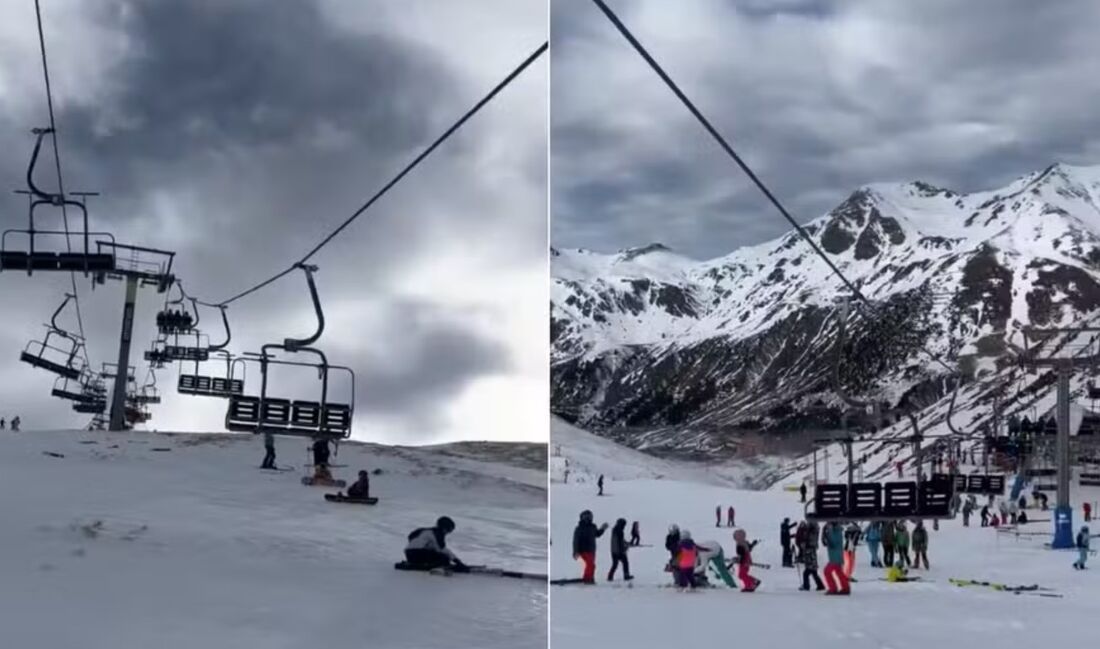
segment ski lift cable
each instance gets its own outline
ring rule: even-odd
[[[841,281],[864,306],[873,307],[873,303],[840,270],[811,237],[804,227],[800,225],[772,192],[687,96],[640,42],[603,0],[591,0],[669,88],[696,119],[761,192]],[[950,371],[955,371],[937,355],[921,347],[922,351]]]
[[[52,88],[50,80],[44,31],[40,4],[40,0],[34,0],[37,26],[50,124],[50,128],[53,132],[52,137],[53,150],[55,158],[55,167],[58,183],[58,191],[61,196],[65,196],[54,109],[52,98]],[[74,302],[80,336],[86,341],[77,285],[75,278],[75,271],[70,271],[71,286],[74,296]],[[71,252],[71,244],[66,204],[61,204],[67,251]],[[84,359],[88,366],[92,366],[87,349],[86,342],[83,348]]]
[[[516,79],[548,50],[548,42],[544,42],[487,94],[482,98],[381,188],[357,210],[291,266],[254,286],[218,303],[197,302],[205,306],[220,308],[254,293],[288,275],[307,262],[387,193],[466,123]]]

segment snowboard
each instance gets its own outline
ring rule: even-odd
[[[342,503],[368,505],[373,505],[378,503],[378,497],[371,497],[364,499],[354,499],[338,494],[324,494],[325,501]]]
[[[304,486],[322,486],[339,488],[343,488],[347,485],[346,481],[337,479],[331,480],[319,480],[313,477],[308,476],[304,476],[301,481]]]

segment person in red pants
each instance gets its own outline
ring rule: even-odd
[[[742,583],[742,592],[752,592],[756,590],[761,582],[750,574],[750,569],[752,565],[751,551],[759,541],[757,540],[748,543],[745,531],[739,528],[732,534],[736,544],[736,560],[738,567],[738,577]]]
[[[830,522],[822,529],[822,541],[827,550],[828,559],[824,574],[824,578],[827,588],[827,595],[846,595],[850,594],[849,580],[843,570],[844,537],[841,525],[835,522]]]
[[[608,528],[607,522],[597,528],[593,521],[593,513],[589,510],[585,510],[580,515],[580,519],[575,529],[573,539],[573,558],[582,560],[584,564],[582,579],[583,583],[594,584],[595,580],[596,558],[597,540]]]

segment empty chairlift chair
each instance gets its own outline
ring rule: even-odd
[[[46,325],[47,335],[40,341],[31,341],[20,355],[20,360],[38,368],[44,369],[67,379],[79,379],[84,371],[82,360],[78,357],[83,347],[83,339],[79,336],[62,329],[57,322],[58,316],[72,298],[73,294],[66,294],[64,301],[52,315],[50,324]]]

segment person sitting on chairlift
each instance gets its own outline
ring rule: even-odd
[[[408,535],[408,543],[405,549],[405,567],[409,569],[429,571],[438,568],[448,568],[456,572],[469,572],[468,566],[461,562],[450,549],[446,547],[445,537],[455,530],[455,522],[447,516],[441,516],[434,527],[416,529]]]

